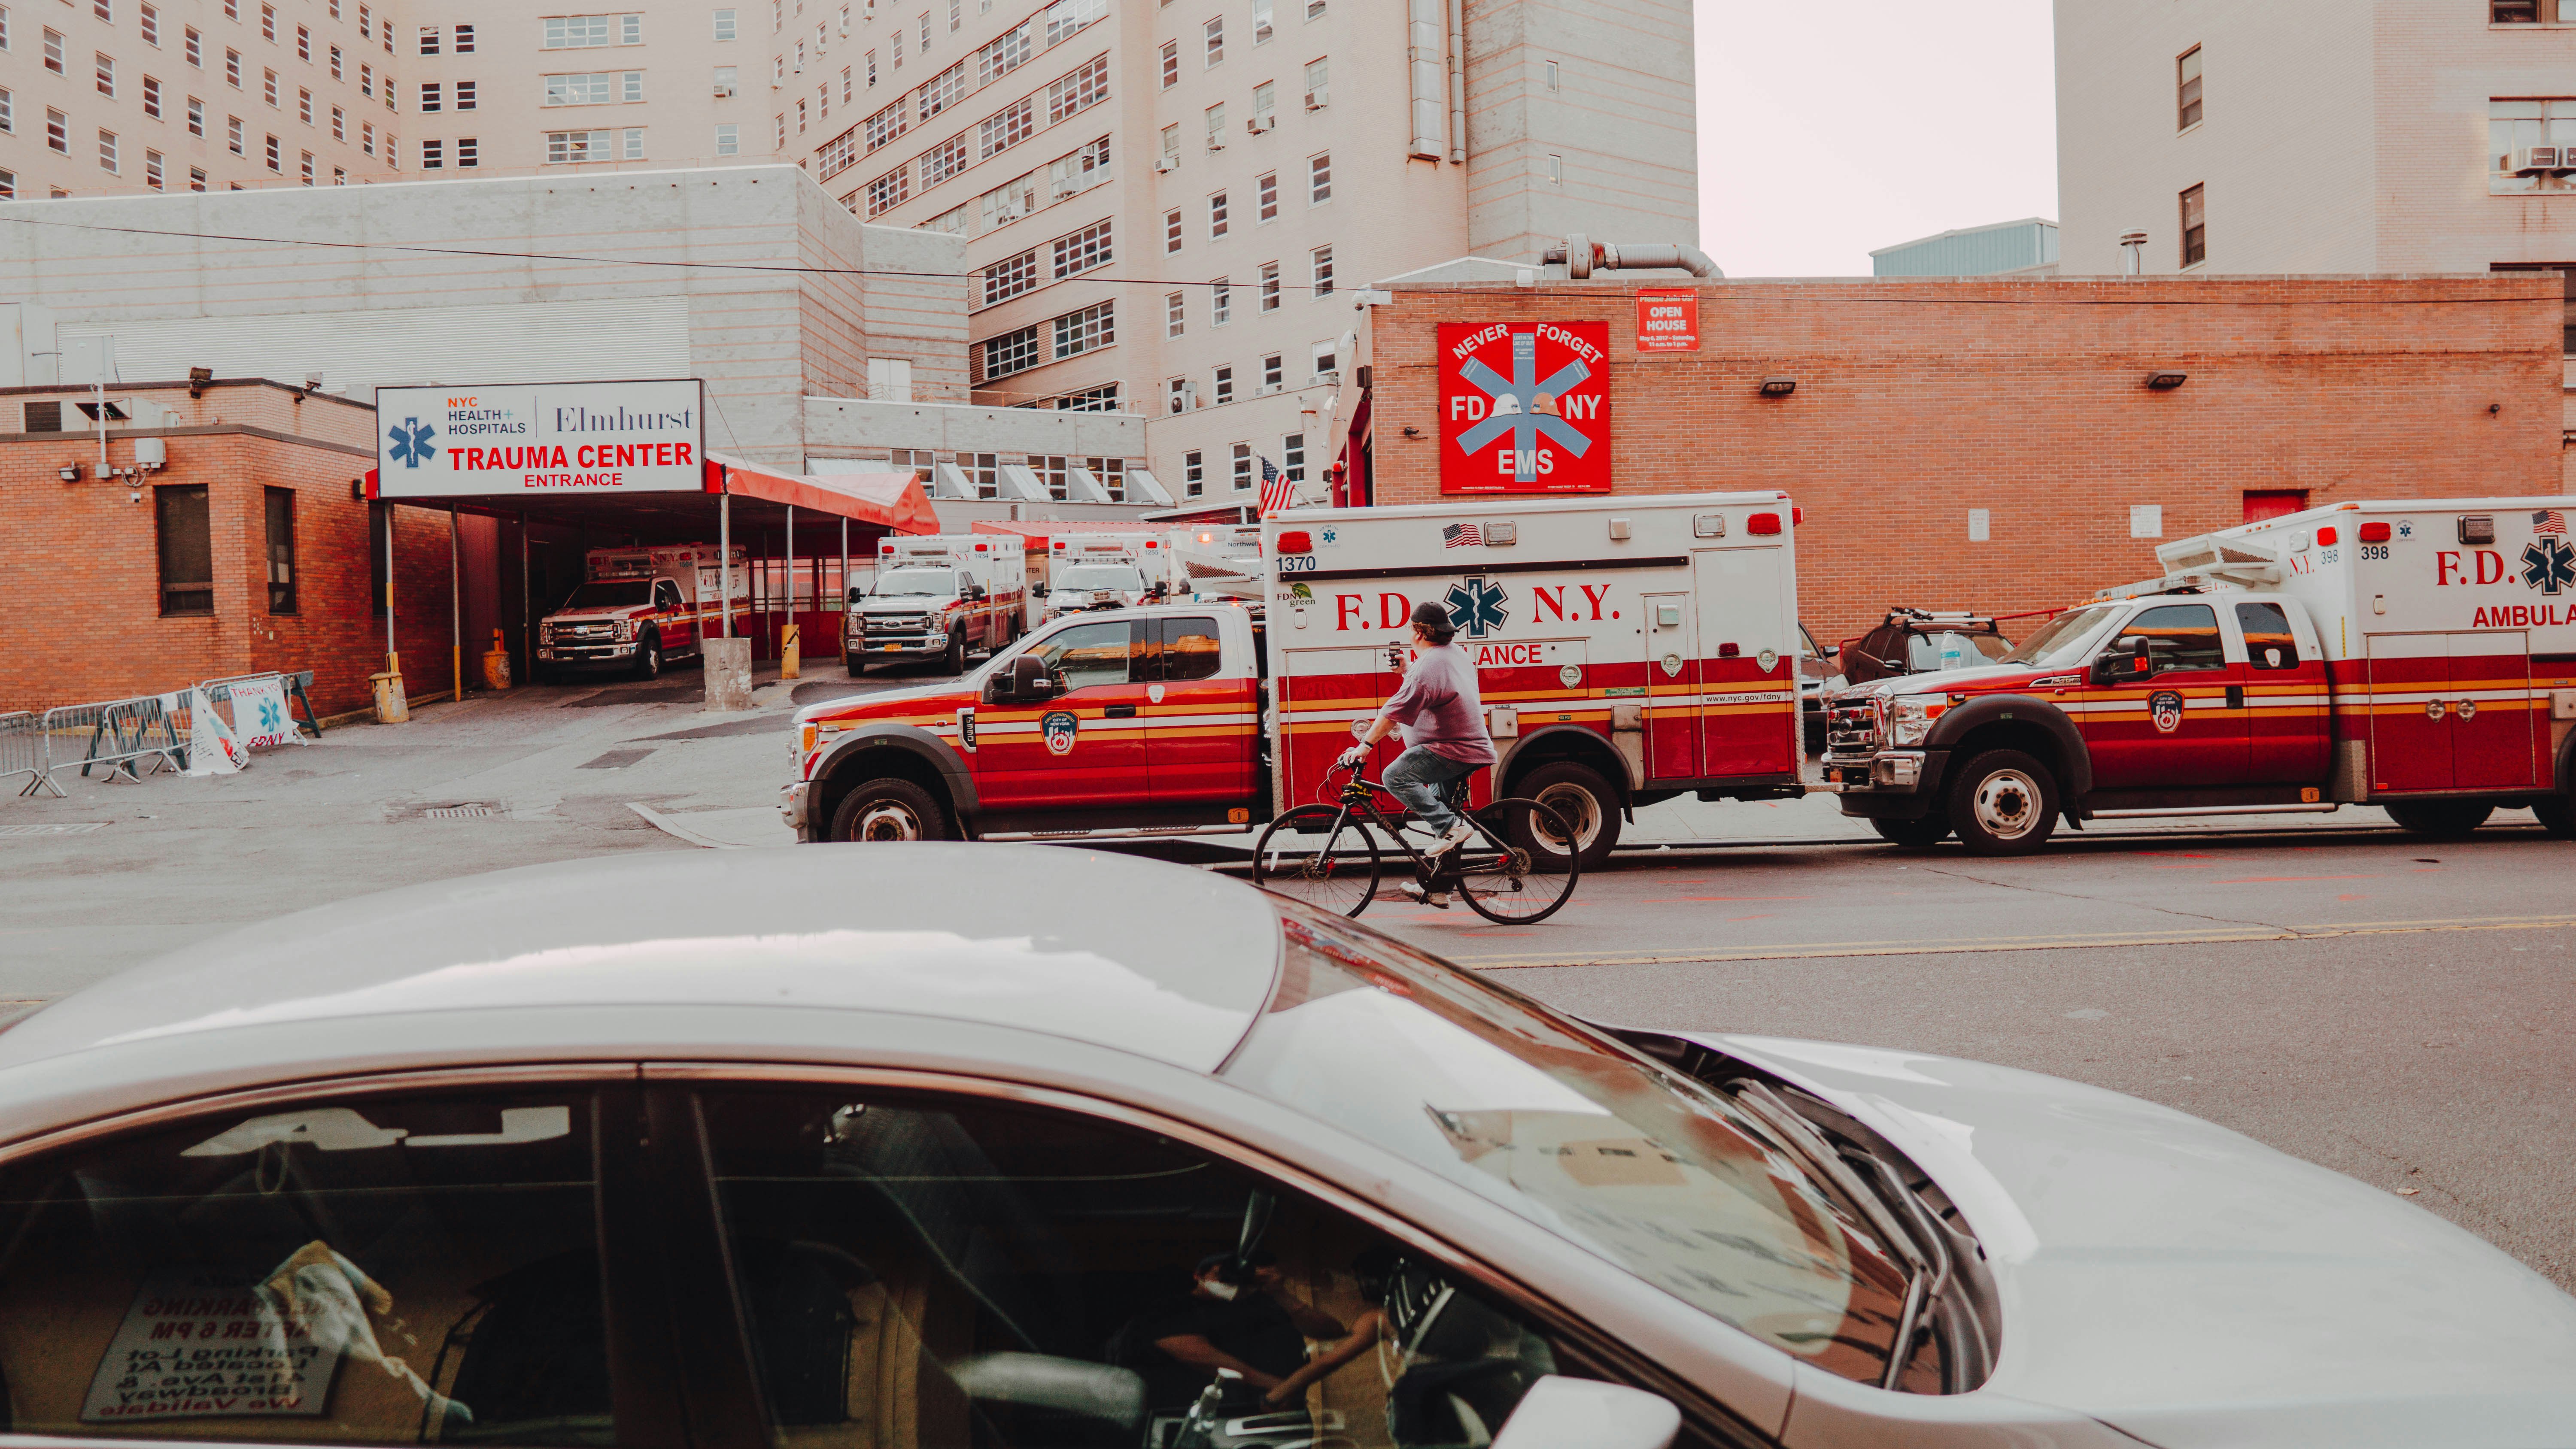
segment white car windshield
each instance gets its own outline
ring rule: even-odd
[[[1698,1082],[1669,1071],[1484,980],[1320,912],[1282,902],[1285,949],[1272,1001],[1220,1074],[1236,1084],[1352,1133],[1564,1237],[1666,1293],[1830,1372],[1875,1375],[1905,1283],[1902,1274],[1741,1107]]]
[[[880,573],[870,591],[871,597],[910,596],[954,597],[958,591],[958,576],[956,570],[939,567],[901,567]]]
[[[1100,565],[1078,565],[1063,569],[1056,576],[1054,588],[1058,590],[1114,590],[1128,592],[1142,592],[1146,586],[1141,571],[1134,566]]]
[[[2089,663],[2096,637],[2125,606],[2107,603],[2074,610],[2047,621],[2018,648],[1995,662],[2044,668],[2064,667]]]
[[[599,608],[640,607],[652,601],[652,585],[648,580],[627,581],[590,581],[576,587],[561,606],[563,612]]]

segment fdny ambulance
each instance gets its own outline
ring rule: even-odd
[[[2576,497],[2344,503],[2168,544],[2157,549],[2161,578],[2105,591],[2045,625],[2018,649],[1985,667],[1894,677],[1841,693],[1830,703],[1826,769],[1847,814],[1868,818],[1888,841],[1921,848],[1955,833],[1972,852],[2003,855],[2039,849],[2058,822],[2127,816],[2328,811],[2346,804],[2379,804],[2405,829],[2444,837],[2468,833],[2499,808],[2530,806],[2553,837],[2576,837],[2576,760],[2576,547],[2568,522]]]
[[[724,591],[715,544],[593,549],[586,554],[585,579],[561,605],[540,620],[533,676],[537,683],[576,669],[623,668],[648,679],[657,676],[667,660],[698,654],[703,637],[721,631],[719,598]],[[733,599],[737,617],[746,611],[750,599],[746,549],[732,550]]]
[[[960,682],[814,704],[797,715],[796,778],[782,792],[784,816],[804,841],[1253,830],[1290,806],[1334,798],[1329,765],[1399,684],[1411,640],[1406,620],[1418,601],[1443,603],[1479,673],[1499,766],[1475,779],[1473,804],[1502,794],[1543,799],[1570,823],[1572,840],[1523,842],[1532,851],[1606,858],[1633,808],[1688,792],[1704,798],[1780,798],[1800,795],[1793,508],[1784,494],[1767,492],[1291,512],[1265,522],[1261,608],[1218,602],[1121,607],[1059,616]],[[1392,740],[1378,748],[1372,775],[1398,752]]]
[[[949,672],[963,674],[969,652],[995,653],[1026,632],[1025,554],[1018,537],[1007,535],[893,536],[879,541],[875,576],[867,586],[851,588],[844,618],[844,663],[850,677],[861,677],[868,663],[940,656]]]
[[[1132,607],[1170,595],[1170,540],[1165,531],[1127,533],[1090,533],[1059,535],[1051,540],[1048,552],[1042,621],[1071,613]]]

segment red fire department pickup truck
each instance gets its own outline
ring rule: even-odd
[[[1688,791],[1706,798],[1775,798],[1800,794],[1793,510],[1783,495],[1768,493],[1299,511],[1266,522],[1263,616],[1229,602],[1147,606],[1056,619],[960,682],[810,705],[797,716],[797,775],[781,800],[788,823],[806,840],[1252,829],[1288,807],[1333,796],[1329,764],[1400,682],[1415,601],[1442,600],[1479,669],[1487,724],[1502,762],[1475,780],[1475,804],[1502,794],[1541,798],[1574,827],[1571,842],[1524,842],[1535,851],[1576,850],[1589,864],[1608,855],[1629,810]],[[1372,774],[1398,752],[1392,740],[1379,746]]]
[[[1847,814],[1865,817],[1892,843],[1924,848],[1955,832],[1972,852],[2003,855],[2039,849],[2058,822],[2138,815],[2269,813],[2377,804],[2410,831],[2464,835],[2501,807],[2531,806],[2552,836],[2576,837],[2576,556],[2566,521],[2576,499],[2543,497],[2339,504],[2165,545],[2157,550],[2164,577],[2112,590],[2050,621],[2007,657],[1986,667],[1899,676],[1840,693],[1831,701],[1825,769]]]

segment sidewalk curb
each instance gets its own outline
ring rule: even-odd
[[[694,831],[641,803],[629,802],[627,807],[658,829],[689,844],[703,848],[718,849],[745,849],[750,847],[717,840]]]

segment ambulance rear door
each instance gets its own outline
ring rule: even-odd
[[[1799,763],[1795,598],[1788,551],[1779,545],[1750,545],[1693,551],[1692,581],[1696,610],[1700,750],[1699,775],[1710,779],[1796,774]],[[1652,684],[1663,684],[1661,665],[1650,670]]]
[[[1280,725],[1277,758],[1281,809],[1336,800],[1341,781],[1330,769],[1337,757],[1354,742],[1350,723],[1370,720],[1400,684],[1402,647],[1348,644],[1319,647],[1290,647],[1281,652],[1281,667],[1274,679]],[[1363,772],[1374,779],[1402,752],[1401,737],[1392,733],[1374,748]]]

